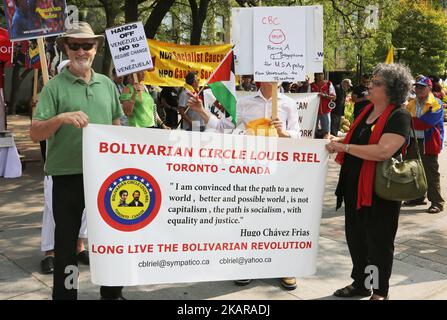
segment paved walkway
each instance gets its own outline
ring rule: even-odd
[[[40,232],[43,202],[43,177],[39,146],[29,141],[27,134],[29,123],[27,118],[17,116],[8,118],[9,128],[14,132],[19,150],[24,154],[28,162],[22,178],[9,180],[0,178],[0,299],[51,299],[52,275],[40,275]],[[351,262],[344,236],[344,221],[343,210],[334,211],[335,203],[334,191],[338,175],[338,167],[331,161],[328,175],[321,231],[318,265],[318,271],[314,276],[300,279],[298,289],[291,292],[283,291],[276,280],[257,280],[245,288],[235,287],[231,281],[126,287],[123,294],[130,299],[232,299],[236,300],[255,299],[338,299],[331,295],[334,290],[350,283]],[[436,215],[425,214],[426,207],[402,208],[397,241],[394,268],[391,280],[390,299],[447,299],[447,224],[446,211]],[[99,287],[91,284],[88,267],[81,266],[79,299],[99,299]],[[447,200],[447,151],[440,156],[443,196]]]

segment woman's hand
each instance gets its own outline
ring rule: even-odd
[[[139,83],[135,83],[134,85],[133,83],[133,86],[135,90],[135,91],[139,92],[143,92],[144,90],[144,89],[143,85]]]
[[[346,145],[342,143],[334,141],[331,141],[330,143],[326,145],[326,149],[327,149],[329,153],[334,154],[332,153],[345,152],[345,149]]]

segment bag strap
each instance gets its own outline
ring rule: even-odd
[[[419,148],[418,143],[415,132],[413,119],[411,116],[411,127],[413,134],[413,136],[415,140],[416,146],[416,150],[418,158],[421,162],[423,162],[422,161]],[[386,123],[385,122],[385,126],[394,114],[398,112],[401,107],[396,107],[389,116]]]
[[[418,143],[418,139],[417,139],[415,131],[414,126],[413,118],[411,116],[411,126],[412,130],[415,143],[416,146],[416,150],[419,161],[423,162],[422,161],[421,156],[420,154],[420,151]]]

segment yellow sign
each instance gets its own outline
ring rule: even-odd
[[[148,44],[155,69],[145,72],[144,84],[160,86],[171,86],[180,87],[184,86],[187,73],[191,71],[196,71],[200,80],[200,85],[203,85],[231,48],[232,44],[218,45],[180,45],[171,43],[161,42],[154,40],[148,40]]]

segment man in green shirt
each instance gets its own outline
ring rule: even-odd
[[[104,37],[95,35],[90,26],[84,22],[79,22],[76,28],[67,30],[66,34],[57,39],[58,46],[69,56],[70,64],[62,72],[50,81],[42,90],[33,118],[30,134],[33,141],[48,140],[47,157],[45,165],[45,174],[53,176],[53,211],[55,223],[55,263],[53,283],[53,300],[68,299],[77,300],[77,274],[76,243],[81,222],[82,212],[85,206],[82,169],[82,128],[86,127],[89,123],[119,125],[122,112],[117,92],[113,83],[108,77],[94,72],[91,67],[96,53],[102,46],[104,42]],[[101,287],[101,296],[105,299],[121,299],[122,287]]]

